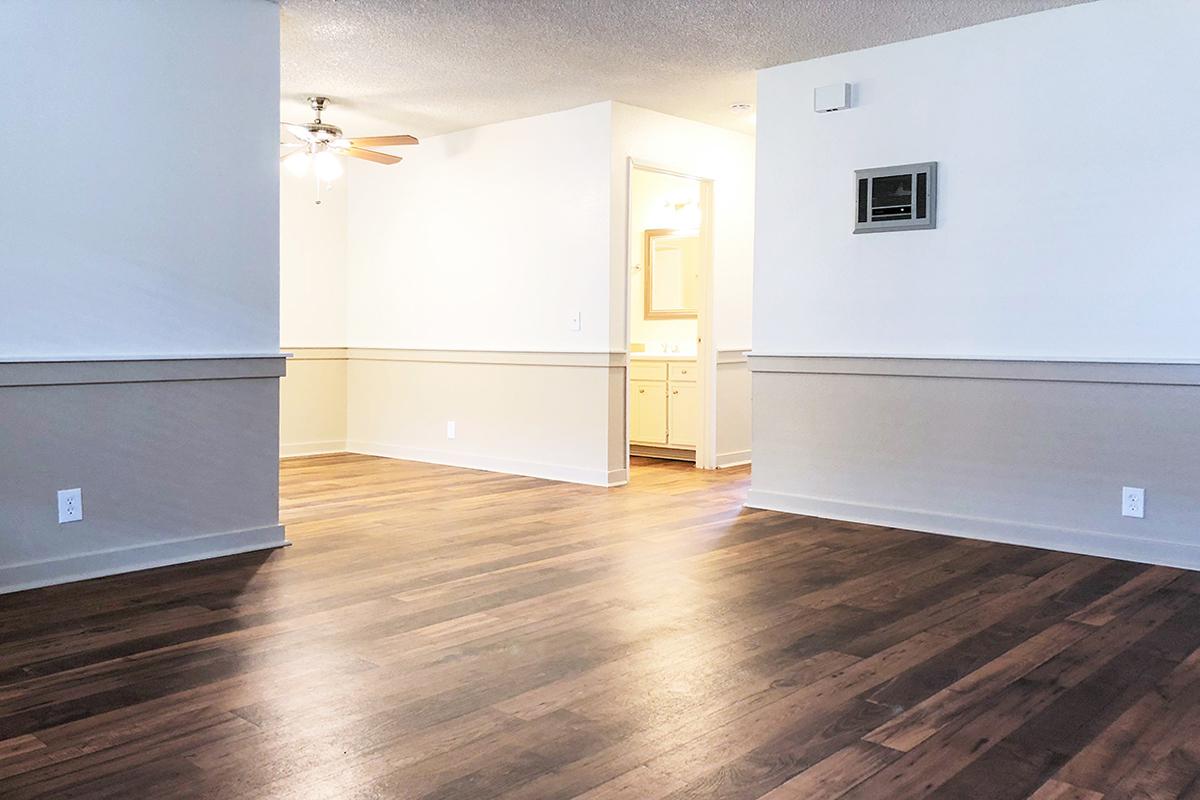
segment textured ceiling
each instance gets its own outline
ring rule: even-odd
[[[336,101],[325,119],[356,135],[407,132],[430,135],[612,99],[747,132],[750,122],[729,112],[730,103],[754,101],[754,69],[907,39],[1073,3],[1077,0],[619,0],[281,0],[282,40],[282,112],[286,121],[305,121],[312,116],[302,98],[319,92]]]

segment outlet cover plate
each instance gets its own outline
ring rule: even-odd
[[[1137,487],[1123,487],[1122,492],[1122,515],[1127,517],[1140,518],[1144,518],[1144,489]]]
[[[57,491],[58,511],[58,520],[60,524],[83,520],[81,492],[80,488],[61,490]]]

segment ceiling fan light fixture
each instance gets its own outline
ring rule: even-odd
[[[280,143],[286,146],[304,148],[292,154],[282,156],[282,163],[289,173],[301,178],[308,174],[310,166],[316,177],[317,204],[321,204],[320,193],[322,184],[330,184],[345,173],[340,158],[348,157],[385,165],[400,163],[401,156],[370,149],[372,147],[389,147],[420,144],[416,137],[406,134],[360,137],[344,137],[341,129],[322,120],[321,116],[330,100],[320,95],[307,98],[316,116],[311,122],[299,124],[281,123],[283,129],[296,141]]]
[[[312,158],[315,175],[323,182],[330,182],[340,177],[343,173],[343,168],[337,155],[332,150],[323,149]]]
[[[286,157],[283,161],[284,166],[290,174],[298,178],[304,177],[308,173],[310,157],[306,151],[300,150]]]

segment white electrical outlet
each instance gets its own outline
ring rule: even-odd
[[[1122,494],[1122,515],[1127,517],[1140,518],[1144,518],[1144,489],[1136,487],[1123,487]]]
[[[447,421],[446,426],[446,437],[451,440],[456,438],[456,423],[453,421]]]
[[[57,492],[58,510],[58,520],[59,524],[83,520],[83,515],[81,493],[81,488],[60,490]]]
[[[570,328],[573,331],[581,331],[581,312],[576,311],[571,314],[569,322]]]

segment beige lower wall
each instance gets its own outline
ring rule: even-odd
[[[792,365],[768,358],[754,360],[754,467],[750,506],[1191,568],[1200,568],[1200,387],[1200,368],[1193,365],[977,362],[870,359],[792,359]],[[1121,516],[1122,486],[1145,488],[1145,519]]]
[[[0,365],[0,593],[286,544],[278,519],[278,379],[283,361],[277,357],[58,362]],[[57,489],[82,489],[83,520],[64,524],[57,523]]]
[[[614,468],[610,446],[611,373],[624,373],[620,367],[516,363],[466,363],[355,357],[348,364],[348,447],[349,451],[599,485],[617,484],[627,479],[622,466]],[[448,421],[456,423],[456,438],[447,438]]]
[[[280,382],[280,455],[285,457],[345,451],[346,447],[347,427],[347,355],[344,349],[329,348],[293,349],[287,365],[287,374]]]
[[[625,482],[626,389],[625,356],[619,353],[512,353],[485,351],[427,351],[356,348],[284,348],[290,354],[287,377],[281,382],[281,456],[350,451],[601,485]],[[718,467],[748,462],[750,447],[750,374],[744,351],[722,351],[718,366]],[[446,421],[456,422],[456,439],[446,438]]]
[[[717,423],[716,464],[718,468],[749,463],[751,459],[752,441],[752,411],[751,407],[752,381],[746,351],[722,351],[718,354],[716,395],[717,411]]]

